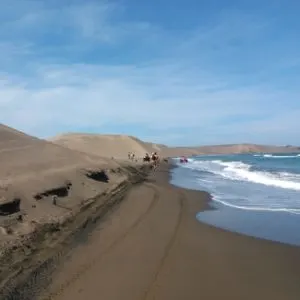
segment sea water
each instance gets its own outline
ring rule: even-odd
[[[173,160],[178,167],[173,169],[171,183],[182,187],[207,191],[212,195],[211,207],[215,209],[197,213],[197,219],[202,222],[229,230],[256,237],[292,244],[300,245],[300,154],[296,153],[288,154],[277,154],[266,153],[260,154],[218,155],[201,156],[189,158],[189,162],[185,164],[180,163],[178,158]]]

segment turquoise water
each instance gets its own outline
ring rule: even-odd
[[[253,154],[231,155],[218,155],[202,156],[190,158],[188,164],[180,164],[177,158],[173,161],[179,166],[173,170],[171,183],[184,187],[208,191],[213,197],[212,206],[217,209],[199,213],[197,217],[200,221],[226,229],[257,237],[293,244],[300,245],[300,154],[293,154]]]

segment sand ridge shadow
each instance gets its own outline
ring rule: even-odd
[[[15,199],[5,201],[4,203],[0,203],[0,216],[5,216],[10,215],[16,213],[20,211],[20,207],[21,199],[19,198],[13,198]]]
[[[99,171],[89,171],[84,175],[90,179],[100,182],[107,183],[109,182],[109,178],[105,171],[103,170]]]
[[[34,195],[34,199],[36,200],[40,200],[46,197],[52,196],[56,196],[60,198],[68,197],[70,189],[73,183],[69,182],[62,186],[61,186],[51,189],[45,191],[41,193]]]

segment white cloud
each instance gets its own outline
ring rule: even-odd
[[[215,24],[207,28],[199,28],[191,33],[182,33],[176,36],[147,22],[135,22],[123,20],[121,8],[110,2],[76,2],[71,6],[52,6],[47,2],[25,1],[27,2],[13,1],[17,5],[15,10],[7,8],[7,15],[0,30],[0,35],[3,41],[0,45],[0,67],[8,71],[0,75],[0,121],[39,136],[52,135],[71,128],[75,130],[88,127],[105,128],[110,124],[119,125],[123,129],[128,125],[136,125],[142,138],[144,128],[151,132],[143,135],[154,137],[158,140],[160,135],[169,142],[189,140],[189,144],[199,134],[198,141],[204,140],[210,143],[225,142],[251,139],[277,141],[279,135],[289,133],[289,138],[295,140],[299,135],[293,128],[300,113],[299,96],[300,92],[297,88],[291,91],[267,85],[263,82],[247,83],[240,83],[236,73],[219,71],[220,65],[211,63],[215,56],[213,49],[217,49],[218,55],[223,53],[232,54],[235,40],[245,42],[244,35],[252,41],[258,35],[262,36],[268,24],[245,14],[232,13],[228,15],[222,15]],[[109,64],[104,61],[86,63],[87,56],[83,56],[81,64],[68,59],[68,53],[73,54],[79,49],[83,51],[107,45],[114,46],[130,41],[133,48],[147,45],[153,39],[161,43],[150,46],[162,52],[160,57],[145,61]],[[283,99],[289,99],[290,107],[283,103]],[[44,41],[43,35],[54,39]],[[65,59],[65,63],[60,63],[61,56]],[[293,57],[292,62],[298,62],[297,58]]]
[[[223,126],[222,121],[238,115],[247,118],[269,118],[270,112],[268,103],[273,102],[277,109],[273,115],[280,115],[287,108],[280,104],[283,94],[264,94],[262,90],[254,88],[234,89],[227,89],[225,83],[223,88],[216,82],[217,91],[211,91],[214,87],[214,82],[203,82],[189,86],[187,77],[172,72],[168,74],[165,67],[162,71],[162,75],[153,78],[153,69],[156,73],[159,66],[138,69],[133,66],[113,68],[105,66],[62,66],[40,69],[37,76],[28,80],[22,78],[20,83],[2,85],[1,98],[2,111],[6,111],[3,121],[34,133],[42,134],[44,128],[54,127],[56,131],[61,127],[69,126],[73,127],[96,126],[111,122],[118,124],[140,124],[156,130],[169,128],[214,127],[219,128]],[[148,84],[148,77],[152,78],[152,85]],[[193,74],[188,75],[193,78]]]
[[[15,37],[23,41],[24,39],[32,41],[37,46],[50,47],[54,44],[56,47],[61,46],[75,45],[79,46],[83,42],[94,45],[98,43],[114,43],[130,37],[142,37],[145,33],[150,34],[153,28],[146,22],[139,22],[123,21],[121,17],[121,7],[110,1],[74,1],[70,3],[59,1],[54,6],[52,2],[43,0],[39,1],[17,0],[4,0],[5,4],[11,1],[14,5],[14,10],[7,6],[5,17],[0,15],[1,25],[0,32],[0,36],[8,40],[15,42]]]

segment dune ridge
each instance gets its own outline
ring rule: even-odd
[[[300,147],[292,146],[275,146],[269,145],[247,144],[229,144],[227,145],[212,145],[208,146],[188,147],[175,147],[171,148],[169,147],[162,149],[161,153],[162,152],[164,156],[175,156],[184,155],[188,156],[197,155],[222,154],[230,154],[263,153],[289,153],[300,152]]]
[[[94,134],[73,133],[69,134],[63,134],[50,139],[54,143],[75,150],[90,154],[108,157],[112,156],[118,158],[125,158],[129,151],[136,153],[137,157],[142,157],[147,152],[159,152],[162,156],[167,157],[178,156],[183,155],[188,156],[206,154],[228,154],[251,153],[262,153],[266,152],[279,153],[285,153],[300,152],[300,147],[290,146],[275,146],[269,145],[247,144],[248,143],[240,144],[215,145],[188,147],[170,147],[166,145],[148,142],[143,141],[135,137],[124,135],[110,135]]]
[[[79,151],[85,153],[101,156],[103,157],[126,158],[129,152],[134,152],[138,157],[142,157],[146,152],[159,151],[157,150],[161,148],[155,146],[150,143],[146,143],[134,137],[125,135],[104,135],[94,134],[73,133],[65,134],[49,139],[50,141],[56,144],[66,147],[70,149]]]

